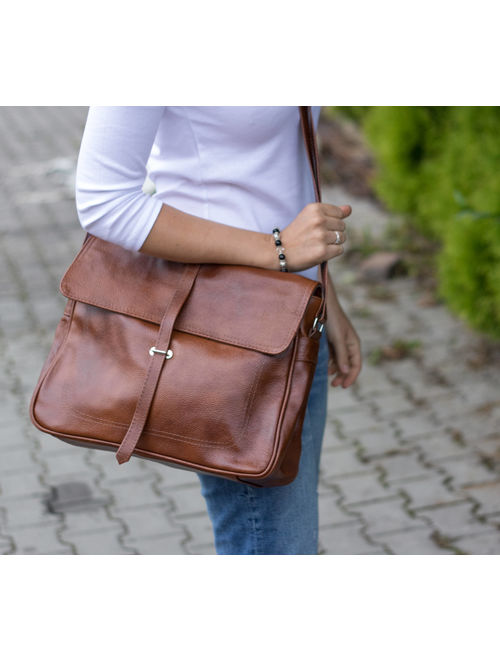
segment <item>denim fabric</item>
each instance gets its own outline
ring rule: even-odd
[[[198,473],[201,484],[201,491],[206,501],[214,532],[217,554],[249,555],[256,554],[318,554],[318,498],[317,491],[320,455],[325,425],[328,381],[327,367],[328,359],[328,349],[325,330],[321,338],[318,361],[308,401],[302,435],[302,450],[298,474],[295,480],[286,486],[259,488],[210,475]]]

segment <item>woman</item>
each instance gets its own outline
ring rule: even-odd
[[[280,264],[272,230],[279,226],[288,270],[313,279],[319,279],[318,264],[342,254],[346,226],[344,220],[351,214],[351,207],[315,203],[314,188],[301,132],[299,111],[296,106],[273,107],[123,106],[90,108],[80,150],[76,177],[76,202],[80,223],[85,230],[103,239],[154,256],[180,262],[236,264],[280,270]],[[327,374],[333,375],[332,386],[350,387],[361,369],[360,340],[339,303],[330,277],[327,305],[327,324],[321,340],[318,362],[309,398],[302,436],[302,451],[298,476],[287,487],[259,488],[210,475],[198,474],[213,526],[217,554],[318,554],[317,486],[320,454],[326,416]],[[147,161],[156,191],[152,196],[143,192]],[[320,107],[313,107],[313,120],[317,127]]]

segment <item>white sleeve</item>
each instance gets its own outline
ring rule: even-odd
[[[84,230],[98,237],[132,250],[140,250],[160,211],[163,202],[142,191],[147,172],[146,166],[164,109],[162,106],[90,106],[78,157],[75,187],[75,200],[79,221]]]

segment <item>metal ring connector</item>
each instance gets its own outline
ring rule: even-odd
[[[173,351],[170,349],[166,350],[166,351],[158,349],[154,346],[149,349],[149,353],[152,357],[155,353],[165,354],[165,359],[169,359],[173,357]]]
[[[322,333],[324,326],[324,324],[322,323],[318,323],[319,320],[317,316],[314,320],[311,332],[313,332],[316,328],[320,334],[321,333]]]

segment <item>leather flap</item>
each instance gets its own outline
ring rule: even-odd
[[[287,348],[296,332],[312,294],[321,296],[321,282],[295,274],[233,265],[202,264],[189,298],[182,309],[174,325],[177,330],[272,354],[280,353]],[[174,294],[185,267],[182,263],[168,261],[130,250],[87,234],[83,246],[61,280],[60,291],[68,298],[159,324]]]

